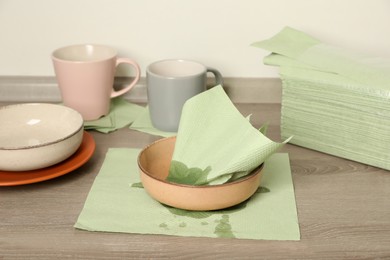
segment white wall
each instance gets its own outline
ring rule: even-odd
[[[203,0],[35,0],[0,0],[0,76],[17,75],[50,76],[54,75],[50,58],[51,51],[64,45],[80,43],[98,43],[110,45],[117,48],[120,54],[134,59],[139,62],[144,74],[145,67],[153,61],[168,58],[183,58],[192,59],[217,68],[227,77],[277,77],[277,69],[263,65],[262,58],[268,53],[249,46],[252,42],[270,37],[287,25],[305,31],[326,42],[390,58],[390,1],[382,0]]]

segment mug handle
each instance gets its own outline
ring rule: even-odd
[[[141,72],[138,64],[132,60],[127,58],[117,58],[116,63],[116,68],[119,64],[124,63],[128,64],[135,68],[135,72],[136,74],[134,80],[124,88],[120,90],[116,91],[113,89],[110,97],[112,98],[117,97],[124,94],[134,87],[137,82],[139,81]]]
[[[209,67],[207,67],[207,72],[209,72],[213,74],[215,78],[215,85],[213,86],[222,85],[223,85],[223,78],[221,73],[216,69]]]

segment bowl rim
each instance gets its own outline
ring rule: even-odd
[[[185,188],[209,188],[226,187],[240,183],[245,181],[261,173],[264,167],[264,163],[263,163],[255,168],[248,174],[232,182],[227,182],[222,184],[210,185],[194,185],[182,184],[159,179],[150,174],[141,164],[140,159],[143,153],[152,146],[160,142],[166,141],[170,139],[176,139],[176,136],[172,136],[170,137],[162,138],[148,145],[142,149],[137,158],[137,162],[139,169],[149,177],[159,182],[170,185],[177,186]]]
[[[76,130],[65,136],[61,138],[51,141],[49,141],[35,145],[29,145],[14,147],[1,147],[0,145],[0,151],[8,151],[25,150],[38,148],[47,146],[61,142],[72,137],[82,131],[84,126],[83,122],[84,122],[80,113],[73,109],[66,106],[58,105],[60,104],[42,103],[25,103],[21,104],[16,104],[8,105],[0,107],[0,112],[4,110],[11,109],[14,107],[24,106],[35,105],[43,105],[59,107],[75,112],[81,119],[81,124]]]

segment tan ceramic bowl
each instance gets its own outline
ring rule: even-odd
[[[0,107],[0,170],[5,171],[26,171],[44,168],[58,163],[70,157],[79,147],[81,143],[83,135],[83,120],[80,114],[74,110],[64,106],[52,104],[22,104]]]
[[[176,139],[175,137],[170,137],[159,140],[144,148],[139,155],[138,160],[138,164],[141,178],[144,188],[151,197],[164,204],[181,209],[202,211],[224,209],[236,205],[250,198],[256,191],[260,184],[263,166],[261,166],[248,175],[234,182],[220,185],[198,186],[184,185],[165,181],[168,174]]]

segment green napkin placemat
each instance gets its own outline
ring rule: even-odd
[[[140,150],[127,148],[110,148],[106,156],[105,161],[91,189],[82,211],[75,225],[76,228],[91,231],[118,232],[129,233],[175,235],[180,236],[238,238],[247,239],[284,240],[300,240],[300,234],[288,154],[278,153],[273,155],[266,161],[261,186],[256,194],[249,200],[231,209],[208,212],[193,212],[181,210],[162,205],[150,197],[143,188],[130,187],[130,183],[140,182],[136,160]]]
[[[150,134],[164,137],[168,137],[176,135],[176,133],[171,132],[167,132],[159,130],[154,127],[153,126],[149,115],[149,111],[148,107],[146,107],[131,125],[129,128],[133,130],[134,130]]]
[[[84,123],[84,128],[87,130],[95,130],[104,133],[108,133],[124,127],[132,123],[139,115],[144,109],[143,107],[132,103],[128,102],[122,98],[116,98],[112,100],[109,114],[101,118],[96,120],[86,121]]]

